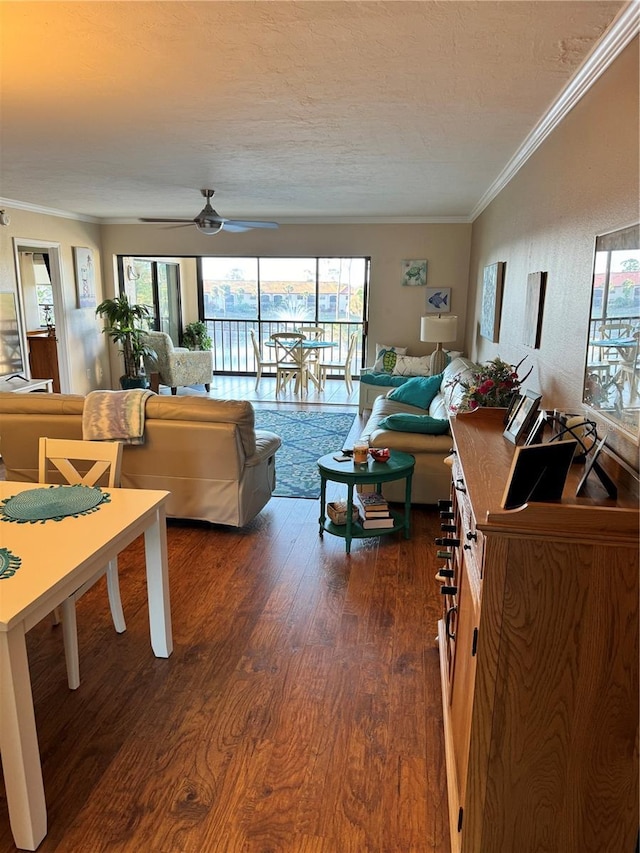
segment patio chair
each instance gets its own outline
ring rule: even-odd
[[[306,357],[306,363],[308,372],[314,376],[317,382],[318,388],[322,387],[321,379],[320,356],[318,350],[311,350]],[[295,330],[298,333],[305,335],[307,340],[324,340],[326,336],[326,332],[325,328],[317,326],[308,326],[306,327],[301,327]]]
[[[105,442],[59,439],[40,437],[39,442],[39,461],[38,482],[43,483],[59,482],[61,477],[70,485],[95,485],[103,475],[107,475],[106,487],[111,488],[119,487],[123,445],[119,442]],[[69,689],[76,689],[80,683],[78,642],[75,604],[80,597],[104,575],[106,575],[108,595],[112,617],[116,631],[121,634],[126,628],[120,596],[117,559],[114,559],[71,594],[62,604],[62,615],[63,637]],[[82,471],[88,461],[94,463],[87,472]],[[54,613],[54,620],[59,622],[57,609]]]
[[[265,368],[269,370],[277,370],[277,362],[266,360],[262,356],[254,328],[249,330],[253,347],[256,364],[256,379],[255,388],[257,391],[262,375],[262,373]]]
[[[348,395],[352,393],[353,389],[352,374],[351,370],[353,358],[355,354],[357,342],[359,336],[359,332],[352,332],[350,338],[346,356],[344,361],[320,362],[319,367],[319,379],[321,388],[324,388],[328,371],[342,373],[343,375]]]
[[[305,358],[301,345],[306,338],[304,334],[287,332],[288,333],[274,333],[269,337],[275,344],[277,366],[276,371],[276,397],[282,391],[284,391],[291,380],[295,379],[294,393],[298,393],[301,389],[306,391],[308,387],[307,368]]]
[[[213,355],[210,350],[202,351],[194,351],[179,347],[175,347],[170,336],[166,332],[156,331],[149,331],[144,334],[145,343],[156,354],[152,356],[145,356],[144,361],[147,374],[158,372],[160,384],[166,385],[171,388],[171,393],[175,395],[178,387],[203,384],[207,392],[210,390],[213,366]]]

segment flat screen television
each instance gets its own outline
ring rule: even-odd
[[[19,319],[15,294],[11,292],[0,292],[0,378],[7,378],[15,376],[25,377],[25,366],[20,331]]]

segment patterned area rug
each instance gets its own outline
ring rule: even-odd
[[[282,445],[276,455],[276,488],[273,496],[318,499],[320,494],[320,479],[316,463],[318,458],[331,452],[341,450],[354,422],[355,415],[351,413],[269,410],[255,408],[256,429],[270,430],[281,437]]]

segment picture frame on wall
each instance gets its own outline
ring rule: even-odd
[[[95,308],[97,304],[96,297],[95,274],[95,268],[93,256],[93,252],[90,248],[82,247],[73,247],[74,265],[76,285],[77,303],[77,308]]]
[[[450,313],[451,309],[451,288],[444,288],[426,287],[426,300],[425,313]]]
[[[527,287],[525,305],[524,345],[537,349],[540,347],[547,272],[541,272],[530,273],[527,278]]]
[[[402,286],[425,286],[427,279],[427,260],[402,260]]]
[[[498,342],[499,338],[504,276],[505,262],[497,262],[485,267],[483,273],[483,283],[480,325],[480,332],[481,336],[493,342]]]
[[[519,404],[515,407],[511,416],[506,425],[503,436],[516,445],[530,430],[536,417],[541,399],[541,395],[533,391],[526,390],[522,394]]]

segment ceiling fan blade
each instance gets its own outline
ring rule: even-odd
[[[191,225],[195,225],[198,230],[207,235],[213,235],[222,230],[239,233],[252,229],[276,229],[280,226],[276,222],[256,220],[225,219],[218,214],[211,205],[211,199],[214,194],[214,190],[204,189],[200,191],[206,200],[205,206],[194,219],[185,219],[154,217],[155,218],[146,217],[138,218],[141,223],[168,224],[173,227],[181,227]]]
[[[222,229],[231,233],[239,233],[247,231],[251,229],[243,224],[241,225],[234,222],[226,221],[222,224]]]
[[[239,220],[234,219],[232,220],[225,220],[224,227],[228,230],[228,225],[237,226],[245,229],[260,228],[267,228],[274,229],[279,227],[277,222],[261,221]]]
[[[149,223],[172,223],[189,224],[193,224],[194,220],[192,219],[161,218],[160,218],[139,218],[139,221]]]

